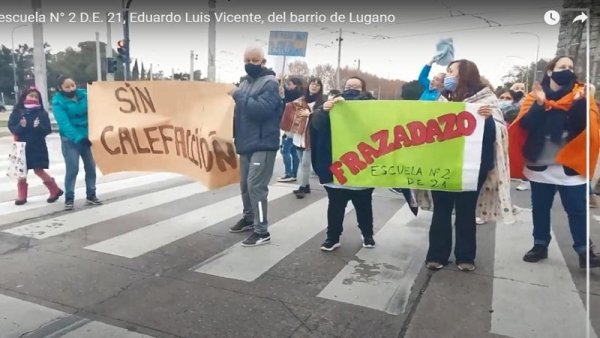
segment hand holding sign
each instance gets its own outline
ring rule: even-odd
[[[328,111],[330,111],[337,102],[344,101],[344,98],[340,96],[337,96],[339,97],[335,97],[333,100],[329,100],[325,102],[323,106],[323,110]]]
[[[329,111],[333,108],[334,102],[331,100],[326,101],[323,105],[323,110],[325,111]]]
[[[91,147],[92,143],[91,142],[88,138],[86,138],[82,140],[81,139],[80,143],[82,146],[87,147]]]
[[[481,106],[478,110],[478,114],[485,117],[485,118],[489,118],[492,114],[492,107],[488,105],[483,105],[485,106]]]

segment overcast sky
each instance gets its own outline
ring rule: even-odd
[[[395,6],[388,1],[370,0],[356,4],[351,1],[342,2],[339,6],[330,1],[298,1],[293,8],[288,1],[269,4],[238,0],[217,2],[217,10],[232,13],[261,13],[265,18],[270,12],[321,13],[327,16],[327,22],[307,24],[275,23],[217,24],[217,79],[224,82],[236,81],[243,72],[242,53],[248,44],[267,44],[270,30],[308,31],[308,45],[305,60],[311,67],[325,62],[337,66],[337,30],[342,27],[343,35],[341,65],[356,66],[355,59],[361,59],[361,69],[381,76],[409,81],[415,79],[424,63],[435,53],[435,43],[442,38],[453,37],[456,52],[455,57],[470,59],[478,65],[481,73],[495,85],[501,84],[501,78],[514,65],[533,61],[536,54],[537,41],[535,36],[510,32],[530,32],[540,36],[540,57],[552,58],[556,51],[559,25],[551,26],[544,23],[543,16],[548,9],[561,10],[561,0],[488,2],[467,0],[455,1],[426,0],[412,1],[410,6],[398,2]],[[151,63],[154,70],[161,69],[169,76],[172,69],[189,72],[190,51],[195,50],[199,57],[195,67],[206,73],[207,65],[208,23],[161,23],[149,24],[131,23],[130,30],[132,57],[143,60],[147,69]],[[94,40],[96,31],[100,32],[100,39],[106,42],[106,24],[83,23],[79,24],[59,23],[46,23],[44,27],[45,39],[56,53],[83,40]],[[132,11],[154,13],[208,13],[208,1],[190,1],[178,0],[162,1],[132,0]],[[121,0],[105,0],[83,5],[82,1],[66,0],[42,0],[43,12],[64,11],[84,12],[101,11],[119,11]],[[365,25],[360,23],[342,24],[329,22],[329,15],[335,12],[361,14],[390,14],[395,16],[395,23]],[[2,13],[28,12],[29,1],[3,0],[12,2]],[[13,23],[0,23],[0,43],[10,46]],[[32,42],[31,26],[15,30],[15,44]],[[115,22],[112,26],[112,45],[116,47],[116,41],[122,38],[122,25]],[[268,63],[278,74],[281,70],[280,57],[268,57]],[[442,71],[443,67],[436,67],[434,71]]]

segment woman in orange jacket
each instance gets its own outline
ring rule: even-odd
[[[598,121],[594,118],[589,119],[591,125],[587,126],[587,105],[589,105],[591,116],[595,117],[597,108],[593,97],[588,103],[586,86],[576,80],[576,76],[573,70],[573,60],[569,57],[555,57],[548,65],[541,84],[536,83],[532,91],[522,103],[519,115],[509,129],[511,177],[516,178],[528,178],[531,183],[534,246],[522,259],[527,262],[537,262],[548,257],[548,246],[551,240],[550,210],[557,190],[560,195],[563,206],[568,216],[569,226],[574,242],[573,247],[579,256],[580,268],[586,268],[586,254],[590,254],[590,267],[600,267],[600,257],[596,256],[591,249],[591,243],[586,242],[587,203],[586,205],[588,171],[593,174],[599,151]],[[588,134],[590,139],[589,169],[586,164],[588,154],[586,150]]]

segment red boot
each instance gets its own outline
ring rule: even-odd
[[[44,184],[48,189],[50,193],[50,195],[48,199],[47,200],[48,203],[52,203],[59,199],[59,197],[63,195],[64,193],[56,184],[54,179],[52,178],[51,180],[44,182]]]
[[[28,187],[28,183],[24,180],[19,180],[17,185],[18,191],[18,196],[16,200],[15,201],[15,205],[22,205],[26,203],[27,203]]]

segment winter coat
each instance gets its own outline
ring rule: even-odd
[[[523,171],[525,165],[524,150],[529,135],[533,130],[527,131],[523,126],[523,120],[535,118],[535,115],[543,115],[552,110],[557,109],[564,113],[570,110],[577,104],[585,104],[585,98],[578,102],[574,102],[574,96],[580,89],[584,85],[577,83],[569,93],[558,100],[554,101],[547,100],[542,107],[537,104],[533,92],[529,93],[521,105],[519,115],[515,120],[509,129],[510,153],[510,167],[511,177],[516,178],[524,178]],[[557,155],[555,162],[573,170],[581,176],[587,176],[586,169],[591,173],[595,172],[595,167],[599,156],[600,146],[599,128],[597,119],[598,109],[594,98],[592,96],[589,105],[589,126],[580,130],[568,140],[566,144]],[[588,134],[589,134],[589,154],[586,154]],[[589,169],[586,162],[589,155]],[[535,123],[542,125],[538,120]]]
[[[311,149],[309,126],[310,121],[314,112],[320,109],[325,101],[325,97],[321,96],[314,101],[314,104],[311,109],[305,97],[301,97],[292,102],[286,104],[279,128],[285,132],[303,135],[305,147],[300,147],[303,149]],[[307,111],[311,114],[305,117],[299,116],[298,113]]]
[[[76,100],[68,98],[60,92],[55,95],[52,100],[52,105],[53,113],[59,128],[60,135],[77,144],[88,137],[88,112],[87,91],[84,89],[76,89]]]
[[[423,68],[419,76],[418,80],[420,84],[425,88],[420,97],[419,100],[428,101],[435,101],[440,97],[440,92],[436,89],[430,89],[430,80],[428,79],[432,66],[427,64]]]
[[[279,95],[278,82],[273,71],[265,68],[261,74],[255,79],[249,76],[246,77],[232,95],[235,102],[234,117],[234,143],[238,154],[249,154],[260,151],[277,151],[279,148],[280,132],[279,125],[283,110],[283,101]]]
[[[26,142],[26,163],[28,169],[49,169],[49,159],[48,150],[45,138],[51,131],[51,123],[47,112],[42,108],[34,109],[18,108],[11,113],[8,123],[9,130],[15,137],[15,141]],[[27,122],[26,127],[20,126],[20,120],[24,117]],[[39,126],[34,128],[34,121],[39,118]]]

